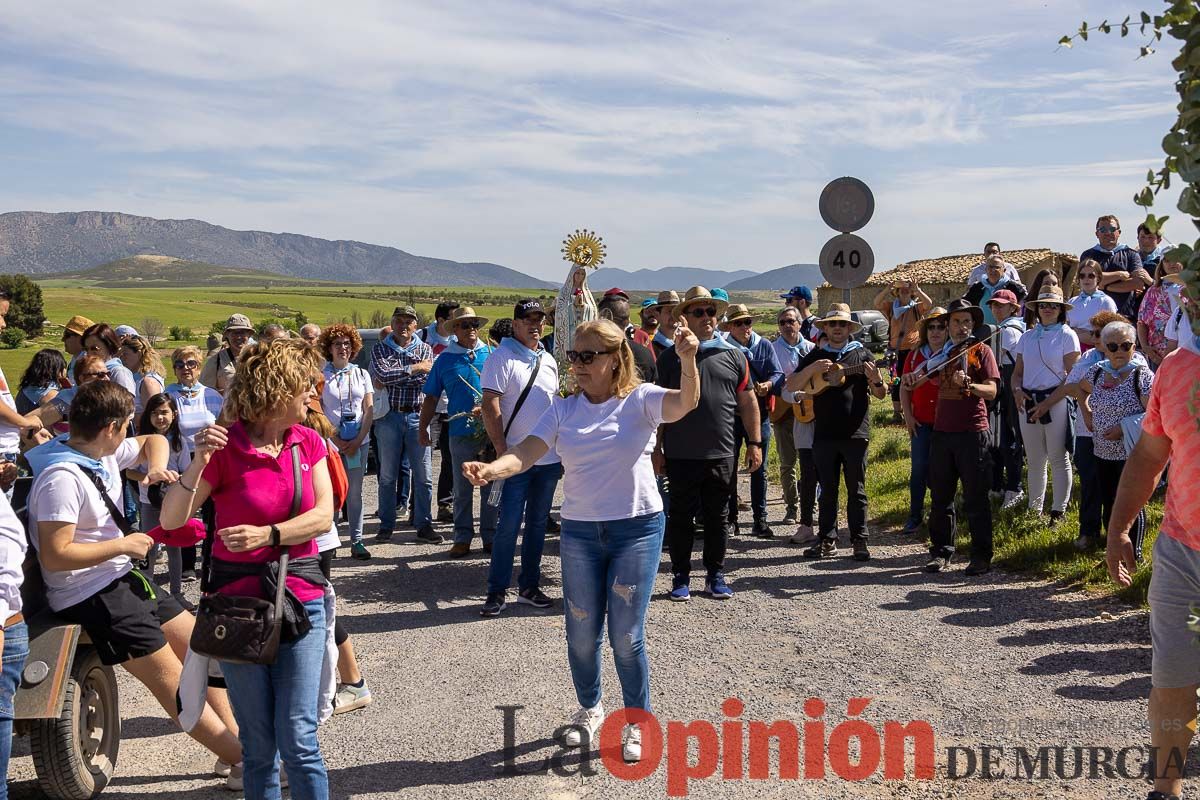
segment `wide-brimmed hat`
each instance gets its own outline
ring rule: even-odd
[[[918,321],[918,326],[922,333],[929,323],[936,320],[943,319],[947,313],[946,309],[942,307],[933,307],[929,312]]]
[[[1041,288],[1038,297],[1034,300],[1027,299],[1027,303],[1037,303],[1035,304],[1048,303],[1057,304],[1062,306],[1067,310],[1071,310],[1073,305],[1065,301],[1063,295],[1061,288],[1057,286],[1046,286]]]
[[[967,312],[971,314],[973,322],[973,328],[978,328],[984,324],[984,315],[982,309],[977,306],[972,304],[964,298],[957,298],[950,301],[946,307],[945,314],[947,318],[954,313]]]
[[[227,333],[234,330],[242,330],[253,331],[253,327],[249,319],[245,314],[232,314],[228,319],[223,330]]]
[[[708,289],[702,286],[696,285],[688,289],[683,298],[676,306],[674,313],[677,318],[683,316],[691,306],[700,305],[711,305],[715,307],[717,319],[722,317],[728,306],[727,302],[714,297]]]
[[[659,292],[655,301],[646,307],[657,308],[665,306],[676,306],[680,301],[678,293],[672,289]]]
[[[1007,289],[1002,289],[995,292],[987,302],[989,304],[996,303],[1007,304],[1019,307],[1020,303],[1015,293]]]
[[[94,324],[92,320],[81,315],[75,315],[69,319],[65,326],[65,330],[71,333],[81,336],[89,328]]]
[[[475,313],[473,308],[468,306],[461,306],[451,311],[448,321],[452,327],[461,321],[468,319],[473,319],[479,321],[481,325],[486,324],[489,320]]]
[[[727,309],[724,322],[721,324],[722,330],[728,330],[732,323],[739,320],[748,318],[753,319],[753,315],[745,304],[730,304]]]
[[[843,303],[833,303],[821,318],[814,320],[814,325],[823,330],[826,324],[833,321],[843,321],[849,323],[851,335],[861,330],[863,326],[858,322],[853,319],[849,306]]]

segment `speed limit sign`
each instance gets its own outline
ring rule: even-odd
[[[874,266],[874,254],[867,242],[857,235],[844,233],[833,237],[824,246],[820,254],[819,262],[821,273],[832,287],[847,290],[861,286],[872,275]]]

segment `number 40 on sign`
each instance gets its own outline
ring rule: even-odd
[[[855,288],[863,284],[873,272],[874,264],[874,254],[867,242],[860,237],[853,234],[844,233],[833,237],[826,243],[821,252],[819,262],[822,274],[832,287],[843,289]]]

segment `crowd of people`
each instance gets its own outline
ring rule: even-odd
[[[449,525],[449,558],[469,557],[477,536],[490,563],[480,616],[501,616],[510,600],[544,610],[560,602],[542,589],[542,559],[547,533],[559,531],[567,657],[578,703],[567,744],[590,742],[604,718],[599,679],[605,626],[626,708],[650,711],[645,622],[659,561],[668,551],[671,602],[691,599],[695,541],[701,539],[702,592],[722,602],[734,597],[725,557],[749,510],[748,534],[775,539],[767,508],[768,482],[781,484],[787,540],[811,560],[839,555],[839,517],[844,516],[853,560],[870,560],[866,482],[873,402],[889,397],[912,442],[907,536],[929,529],[928,573],[953,567],[959,499],[971,532],[967,577],[991,570],[995,509],[1020,509],[1058,523],[1080,481],[1079,550],[1097,548],[1105,536],[1112,578],[1127,583],[1143,557],[1145,502],[1171,458],[1166,517],[1155,551],[1154,608],[1154,718],[1187,711],[1180,687],[1200,683],[1200,659],[1176,644],[1190,639],[1183,619],[1167,618],[1161,609],[1184,608],[1200,587],[1196,495],[1183,496],[1200,460],[1196,426],[1185,419],[1200,356],[1176,273],[1153,233],[1139,229],[1138,249],[1121,246],[1119,221],[1105,215],[1074,276],[1044,269],[1026,286],[997,243],[988,244],[962,295],[939,308],[915,281],[903,280],[881,290],[873,304],[890,321],[889,359],[878,360],[857,337],[862,326],[848,306],[835,302],[816,315],[812,290],[801,285],[781,295],[772,337],[755,331],[756,314],[718,289],[666,290],[644,300],[635,326],[629,294],[615,287],[579,310],[577,328],[554,330],[553,311],[535,297],[517,301],[510,318],[493,322],[460,303],[444,300],[424,327],[416,308],[399,305],[366,357],[357,327],[304,325],[297,337],[232,314],[215,350],[182,346],[170,353],[171,383],[154,344],[133,329],[73,316],[64,327],[63,348],[38,351],[13,395],[0,375],[0,483],[11,487],[21,458],[32,472],[27,526],[53,611],[86,629],[105,664],[120,665],[148,687],[168,715],[216,756],[215,773],[248,797],[277,799],[286,781],[297,799],[330,794],[316,728],[327,716],[366,707],[372,699],[338,615],[330,568],[344,520],[351,559],[369,560],[363,485],[374,443],[378,480],[375,542],[389,542],[406,520],[417,543],[442,544],[436,525]],[[195,683],[190,642],[197,618],[183,586],[197,578],[197,544],[202,597],[282,598],[279,649],[267,663],[221,661],[224,689]],[[4,622],[4,699],[10,703],[26,637],[19,594],[26,530],[7,501],[0,501],[0,617]],[[641,759],[640,729],[628,725],[622,739],[626,761]],[[748,503],[738,496],[738,463],[750,474]],[[567,345],[565,364],[554,359],[550,335]],[[166,592],[155,581],[160,552],[166,561]],[[778,453],[778,477],[767,473],[770,442]],[[561,482],[561,522],[550,513]]]

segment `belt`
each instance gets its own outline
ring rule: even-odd
[[[25,621],[22,612],[17,612],[7,619],[3,626],[4,630],[12,627]]]
[[[420,410],[420,406],[414,406],[404,406],[392,409],[396,412],[401,413],[407,414],[410,413],[415,413]]]

